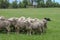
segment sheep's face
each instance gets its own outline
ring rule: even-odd
[[[49,18],[44,18],[45,20],[50,21],[52,20]]]

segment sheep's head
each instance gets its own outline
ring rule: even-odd
[[[26,25],[26,26],[30,26],[30,22],[26,20],[24,21]]]
[[[14,18],[9,18],[8,20],[10,21],[12,25],[15,25],[18,19],[19,18],[12,17]]]
[[[45,20],[50,21],[52,20],[49,18],[44,18]]]
[[[5,20],[5,17],[4,16],[0,16],[0,20]]]

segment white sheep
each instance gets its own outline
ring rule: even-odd
[[[11,23],[7,20],[0,20],[0,30],[4,28],[8,31],[7,33],[11,32],[10,31],[10,27]]]
[[[26,24],[27,34],[31,35],[32,30],[34,34],[35,31],[39,31],[41,33],[42,32],[41,28],[42,26],[40,22],[35,19],[31,20],[33,19],[30,19],[26,21],[27,26]],[[31,21],[32,21],[32,22],[31,23]]]
[[[23,30],[24,32],[25,27],[26,29],[25,22],[26,18],[25,17],[21,17],[17,20],[17,24],[15,26],[17,34],[18,32],[19,34],[19,30]]]
[[[14,17],[10,18],[7,20],[10,21],[11,25],[11,30],[14,31],[15,31],[15,26],[17,22],[18,18]]]

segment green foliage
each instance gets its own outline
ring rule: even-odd
[[[23,0],[22,2],[18,2],[20,3],[18,4],[17,0],[16,0],[11,3],[9,3],[9,0],[0,0],[0,8],[21,8],[34,7],[35,6],[39,8],[42,7],[42,8],[47,7],[47,8],[50,7],[60,7],[60,4],[56,2],[54,1],[56,0],[51,1],[53,0],[46,0],[46,4],[44,1],[45,0]],[[37,5],[33,5],[33,2],[36,2]]]
[[[28,6],[32,6],[32,3],[28,0]]]
[[[53,6],[52,5],[52,0],[47,0],[46,2],[46,6],[49,7]]]
[[[18,8],[17,0],[15,0],[14,2],[13,0],[12,7],[13,8]]]
[[[7,0],[0,0],[0,8],[8,8],[9,6],[9,1]]]
[[[56,2],[54,5],[56,6],[54,7],[60,7],[60,4]]]
[[[37,4],[38,2],[37,7],[45,7],[45,5],[44,0],[37,0]]]
[[[19,2],[18,6],[20,7],[18,8],[26,8],[28,4],[28,1],[27,0],[23,0],[23,2]]]
[[[27,0],[23,0],[24,7],[25,9],[28,4],[28,1]]]
[[[21,2],[19,2],[18,6],[19,4],[19,8],[24,8],[24,4]]]

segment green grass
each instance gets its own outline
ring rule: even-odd
[[[47,17],[51,18],[52,21],[50,22],[48,22],[48,28],[46,33],[41,35],[33,35],[29,36],[25,34],[18,34],[12,33],[8,35],[9,34],[6,34],[0,33],[0,40],[60,40],[60,8],[34,8],[36,9],[32,8],[29,8],[25,9],[0,9],[0,16],[5,16],[6,18],[15,17],[13,16],[18,17],[23,16],[28,17],[37,18],[41,19],[45,17]]]

